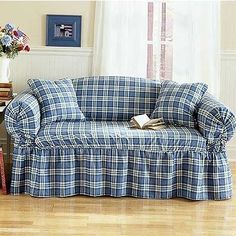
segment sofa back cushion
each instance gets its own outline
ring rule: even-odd
[[[160,89],[160,82],[148,79],[127,77],[115,76],[95,76],[93,77],[88,77],[76,79],[73,80],[73,84],[75,89],[79,107],[87,119],[92,120],[122,121],[128,121],[132,116],[146,113],[148,115],[152,114]]]
[[[173,81],[164,80],[161,84],[160,94],[157,100],[156,104],[155,109],[151,115],[151,118],[162,118],[166,124],[177,125],[194,128],[196,121],[195,122],[196,117],[195,116],[200,102],[208,87],[205,83],[185,83],[179,84]]]
[[[84,121],[85,118],[79,107],[77,103],[77,98],[73,86],[71,79],[64,79],[56,81],[46,80],[33,79],[29,79],[28,84],[34,95],[37,99],[39,103],[41,112],[41,119],[42,117],[41,124],[43,125],[58,121]]]

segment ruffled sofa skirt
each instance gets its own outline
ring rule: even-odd
[[[181,197],[193,200],[207,200],[212,199],[216,200],[229,199],[232,194],[232,177],[228,162],[224,151],[216,153],[212,152],[177,151],[169,152],[157,152],[137,150],[86,148],[62,148],[42,149],[35,147],[21,147],[16,145],[14,149],[11,185],[10,193],[16,195],[22,193],[28,194],[35,197],[66,197],[76,195],[86,195],[95,197],[100,196],[109,196],[116,197],[129,196],[142,198],[159,199],[167,199],[177,197]]]

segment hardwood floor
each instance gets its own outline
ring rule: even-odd
[[[196,235],[199,236],[226,236],[236,235],[236,189],[233,198],[225,201],[191,201],[182,199],[160,200],[149,200],[130,198],[114,198],[106,197],[96,198],[79,196],[67,198],[48,198],[44,199],[21,195],[21,196],[0,195],[0,236],[7,235],[13,236],[18,235],[42,236],[49,235],[55,236],[80,235],[100,235],[104,236],[127,235],[131,235],[186,236]],[[236,163],[231,164],[234,178],[234,190],[236,186]]]

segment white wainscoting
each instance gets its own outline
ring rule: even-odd
[[[92,48],[82,48],[60,47],[33,47],[30,53],[22,53],[14,59],[11,63],[11,78],[13,82],[14,92],[18,92],[22,90],[26,87],[26,83],[29,78],[53,79],[59,79],[67,77],[70,78],[74,78],[91,75],[92,65],[92,57],[93,53]]]
[[[221,56],[221,87],[220,100],[225,104],[236,114],[236,50],[230,50],[225,51],[222,51]],[[231,161],[236,161],[236,137],[235,137],[228,143],[227,148],[228,153],[230,160]]]

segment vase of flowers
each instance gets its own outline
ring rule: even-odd
[[[15,26],[11,24],[6,24],[4,28],[0,27],[0,83],[7,83],[9,82],[10,72],[10,61],[16,57],[20,51],[25,51],[29,52],[30,48],[28,42],[29,42],[29,38],[22,31],[17,28],[13,27]]]

